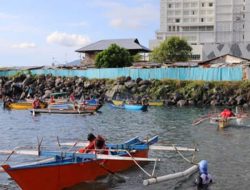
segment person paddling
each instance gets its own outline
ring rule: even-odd
[[[232,111],[232,109],[230,108],[227,109],[227,108],[223,110],[220,114],[221,117],[226,119],[230,117],[234,117],[235,115]]]
[[[77,151],[80,153],[88,153],[94,150],[95,148],[95,144],[96,136],[94,134],[90,133],[89,133],[87,137],[87,139],[89,142],[89,143],[86,147],[82,148],[81,148]]]

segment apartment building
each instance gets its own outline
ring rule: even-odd
[[[151,49],[159,44],[163,40],[172,36],[179,36],[186,39],[189,42],[193,49],[193,53],[192,60],[205,60],[228,53],[246,58],[250,58],[250,0],[160,0],[160,28],[156,33],[156,40],[152,40],[149,45]]]

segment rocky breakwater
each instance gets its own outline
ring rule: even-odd
[[[138,99],[146,97],[152,100],[164,100],[166,105],[176,105],[180,106],[195,105],[230,106],[241,105],[246,106],[250,105],[250,82],[246,81],[234,82],[216,82],[194,81],[159,80],[143,80],[139,78],[133,81],[130,77],[120,77],[115,80],[105,79],[98,79],[88,80],[87,78],[77,77],[57,77],[49,75],[45,75],[35,76],[22,74],[14,77],[0,77],[0,96],[8,96],[18,100],[36,96],[43,98],[47,98],[52,92],[65,92],[70,93],[74,91],[76,98],[89,97],[91,96],[103,99]]]

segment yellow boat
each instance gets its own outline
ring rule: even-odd
[[[13,103],[8,103],[6,104],[6,108],[18,110],[24,110],[33,109],[32,104],[31,102],[15,102]],[[47,104],[43,102],[40,103],[41,108],[46,108],[47,106]]]
[[[149,101],[148,104],[150,106],[163,106],[164,105],[164,101]],[[123,103],[123,101],[121,100],[112,100],[113,104],[116,106],[121,106]]]
[[[116,106],[121,106],[123,103],[123,101],[121,100],[112,100],[113,104]]]
[[[229,124],[230,124],[228,119],[220,119],[218,122],[218,127],[220,128],[224,128],[229,126]]]
[[[150,101],[148,102],[149,106],[163,106],[164,105],[164,101]]]

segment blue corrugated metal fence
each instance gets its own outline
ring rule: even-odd
[[[42,74],[51,74],[55,76],[61,76],[70,77],[75,76],[82,77],[86,77],[90,79],[97,78],[97,79],[106,78],[115,79],[122,76],[129,76],[133,79],[139,78],[146,79],[164,79],[187,80],[193,80],[216,81],[239,81],[243,80],[243,67],[234,67],[212,68],[208,68],[196,67],[194,68],[163,68],[141,69],[122,68],[100,69],[75,70],[47,69],[31,70],[31,73],[39,75]],[[11,76],[21,71],[0,71],[0,76]]]

